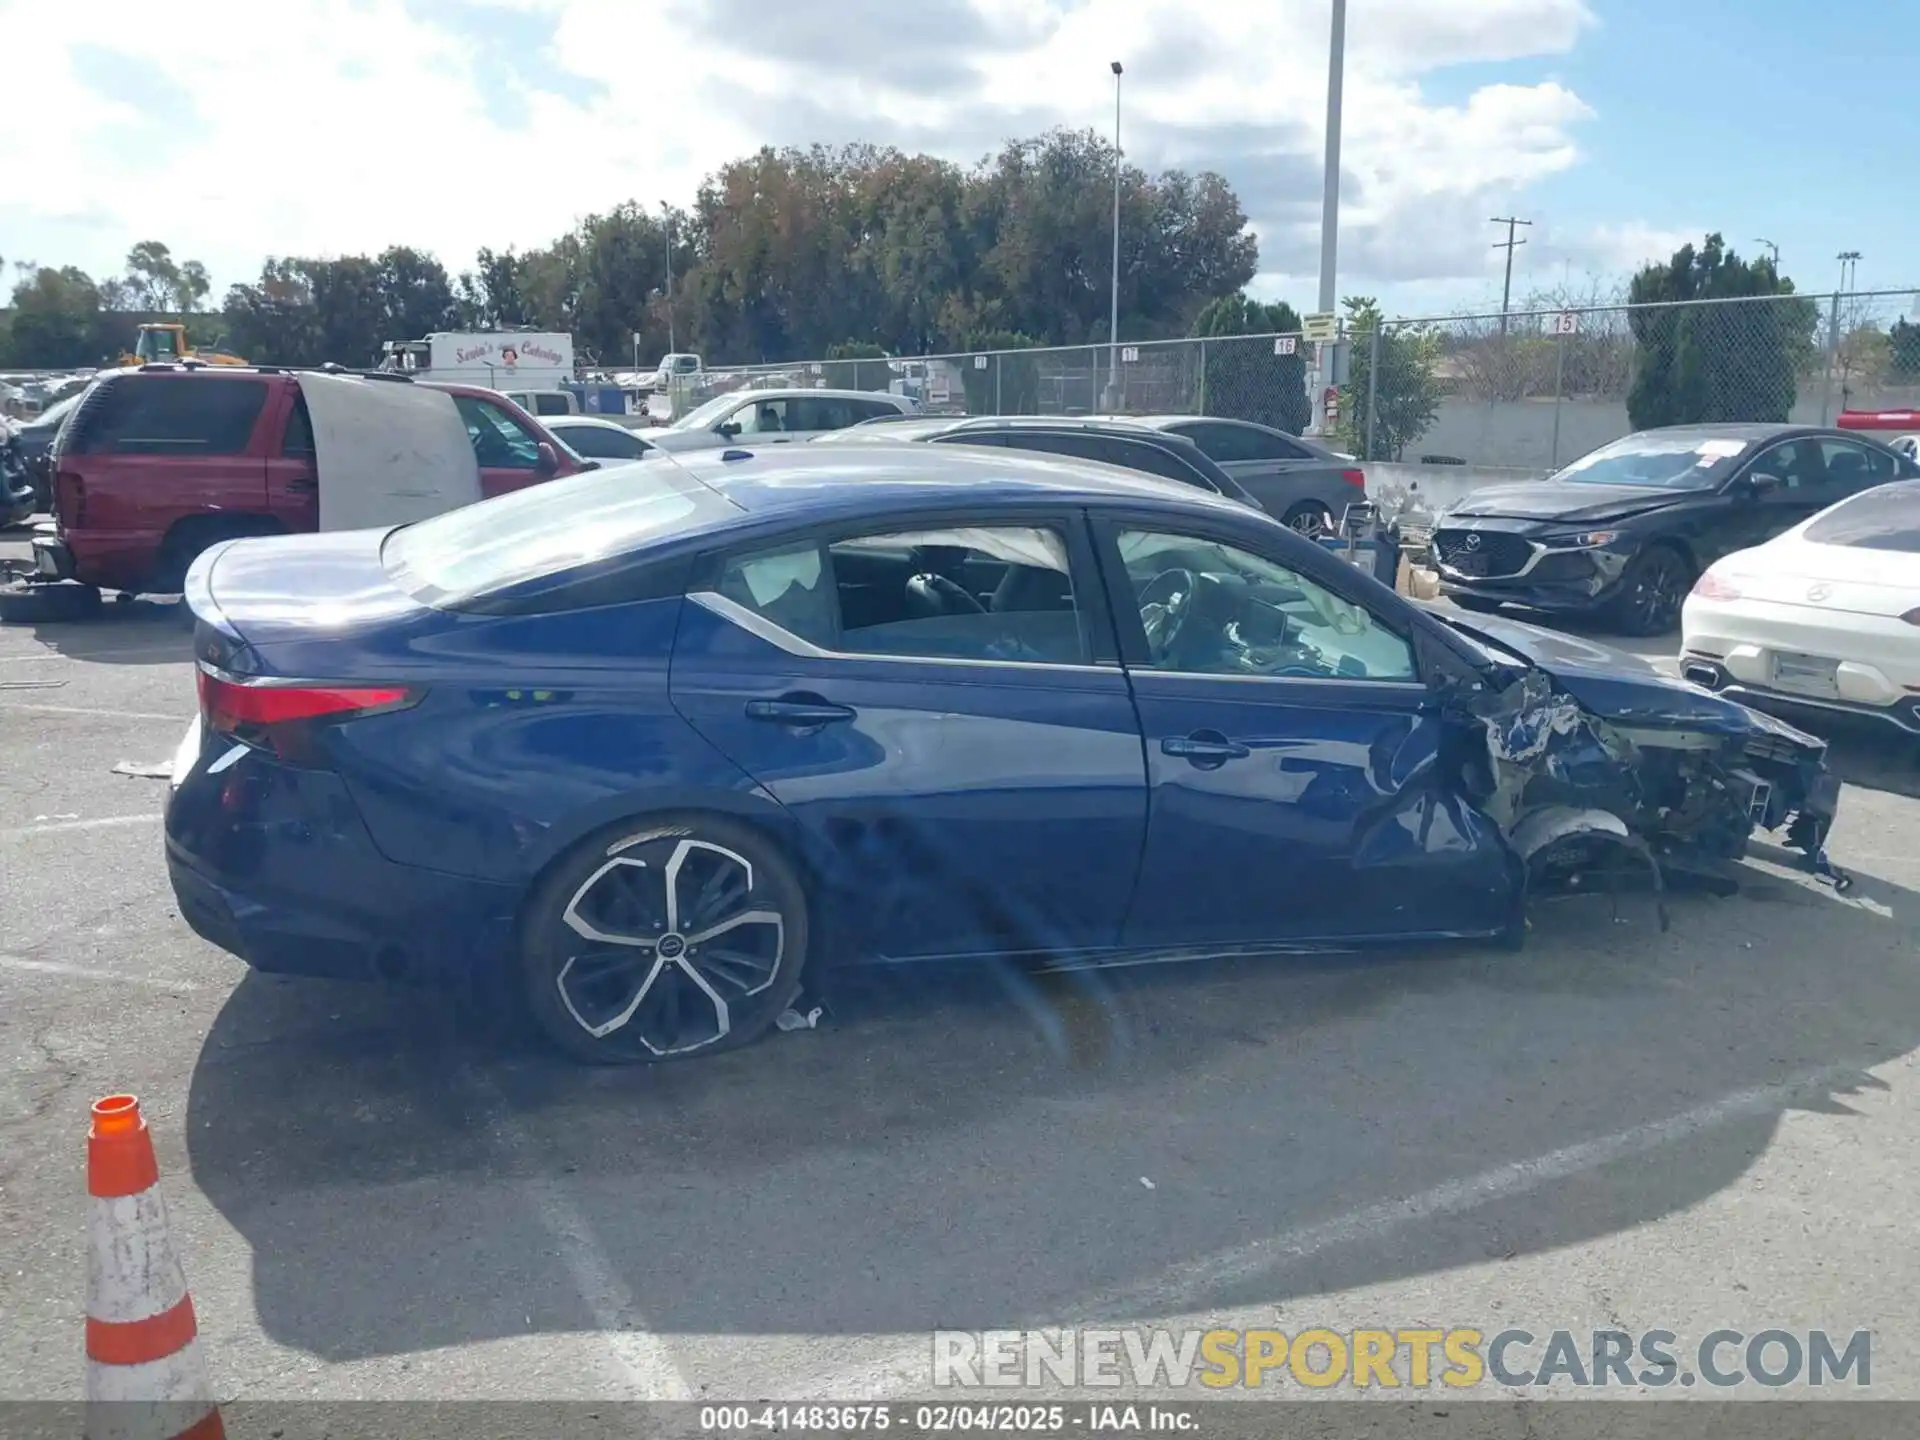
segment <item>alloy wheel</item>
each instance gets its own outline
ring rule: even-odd
[[[552,976],[564,1012],[595,1042],[618,1036],[622,1044],[664,1059],[714,1046],[758,1018],[783,970],[788,938],[786,917],[756,892],[754,864],[728,846],[680,834],[646,839],[606,859],[579,884],[561,915],[565,958]]]

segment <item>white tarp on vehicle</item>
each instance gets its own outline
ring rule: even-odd
[[[351,376],[304,373],[297,378],[311,418],[318,475],[319,530],[328,531],[390,527],[423,519],[481,500],[480,474],[473,445],[451,394],[431,387]]]

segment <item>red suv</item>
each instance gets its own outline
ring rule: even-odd
[[[52,458],[53,533],[33,537],[35,567],[40,576],[126,592],[176,593],[192,560],[213,542],[230,537],[316,531],[318,527],[319,486],[312,426],[296,372],[259,368],[154,365],[104,374],[86,394],[61,433]],[[476,452],[484,494],[492,496],[591,467],[535,419],[499,393],[473,386],[440,385],[453,396]],[[414,383],[399,377],[371,377],[365,384]]]

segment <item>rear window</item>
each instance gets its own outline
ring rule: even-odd
[[[268,393],[265,380],[251,377],[218,377],[202,374],[189,376],[150,375],[122,377],[108,383],[84,410],[66,441],[66,453],[207,456],[244,454]]]
[[[1904,481],[1876,487],[1831,507],[1809,524],[1802,537],[1808,541],[1836,546],[1920,554],[1920,481]]]
[[[671,464],[619,466],[534,486],[409,525],[394,532],[383,546],[383,559],[395,583],[424,602],[455,608],[489,595],[631,554],[659,541],[695,532],[740,510],[733,503]]]

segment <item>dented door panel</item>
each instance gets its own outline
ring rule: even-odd
[[[1423,685],[1214,677],[1133,671],[1135,698],[1146,740],[1150,803],[1146,854],[1124,941],[1128,946],[1291,943],[1492,933],[1505,925],[1513,905],[1510,853],[1497,828],[1476,812],[1446,777],[1446,729]]]

